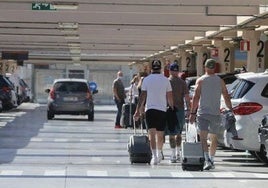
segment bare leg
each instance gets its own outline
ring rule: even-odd
[[[215,156],[216,151],[217,147],[217,141],[218,143],[217,139],[217,135],[215,134],[210,134],[210,138],[211,142],[210,147],[210,156]]]
[[[158,151],[162,151],[163,145],[164,131],[156,131],[157,137],[157,147]]]
[[[175,148],[176,147],[175,136],[173,135],[169,135],[169,140],[170,148]]]
[[[181,147],[181,140],[182,142],[181,134],[177,134],[176,137],[176,145],[177,147]]]
[[[151,149],[154,150],[156,150],[156,129],[154,128],[152,128],[148,130],[149,137]]]
[[[204,152],[208,152],[208,146],[207,141],[208,131],[200,131],[200,139]]]

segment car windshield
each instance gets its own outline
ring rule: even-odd
[[[236,99],[242,98],[254,85],[254,83],[247,80],[242,79],[238,79],[240,80],[236,81],[236,84],[232,87],[231,92],[231,98]]]
[[[55,89],[55,91],[64,92],[88,92],[88,88],[87,84],[80,82],[60,82],[56,83],[54,87]]]

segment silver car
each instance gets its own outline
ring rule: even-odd
[[[64,79],[55,79],[51,89],[47,89],[46,92],[49,93],[48,99],[47,112],[47,119],[50,120],[54,118],[54,115],[59,114],[82,115],[87,115],[89,121],[94,121],[94,108],[93,97],[88,84],[87,80],[83,79],[73,79],[68,78]]]

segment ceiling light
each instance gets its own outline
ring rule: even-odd
[[[76,28],[60,28],[60,30],[62,33],[69,34],[77,34],[78,29]]]
[[[73,54],[80,54],[81,53],[81,49],[70,49],[70,53]]]
[[[74,10],[78,9],[78,3],[70,3],[66,2],[62,3],[58,2],[54,2],[52,5],[54,9],[59,10]]]
[[[79,35],[65,35],[65,39],[68,40],[78,40],[79,39]]]
[[[81,57],[80,59],[80,56],[72,56],[72,58],[71,56],[72,60],[78,62],[76,61],[80,61]]]
[[[73,48],[78,47],[80,48],[80,42],[70,42],[72,43],[68,43],[69,48]]]
[[[78,29],[78,26],[79,24],[75,22],[59,22],[58,24],[59,28],[70,29]]]

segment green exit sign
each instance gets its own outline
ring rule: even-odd
[[[32,10],[55,10],[55,9],[52,4],[48,3],[32,3]]]

